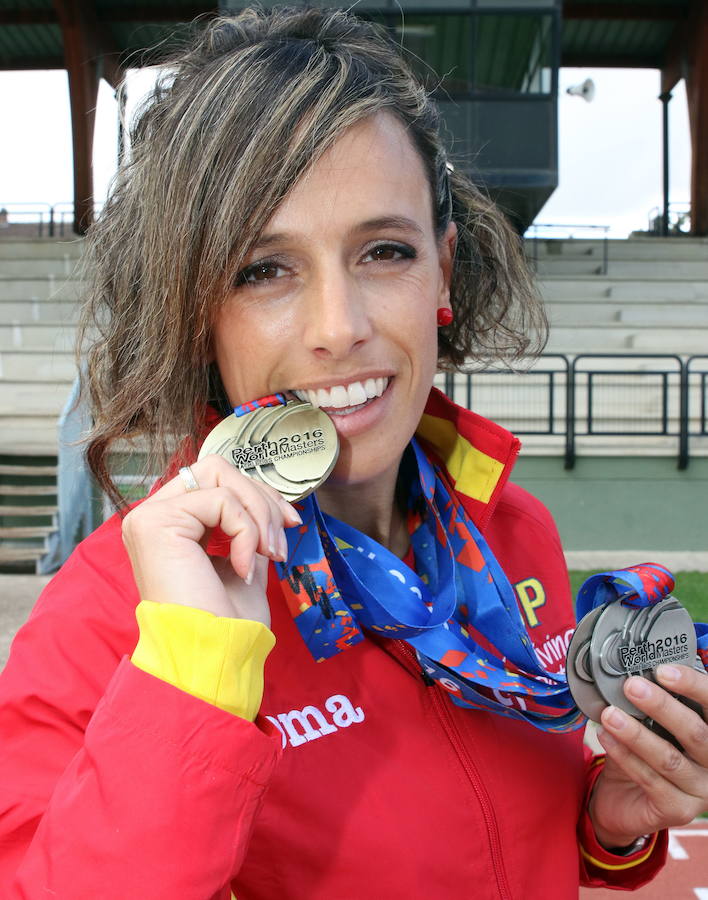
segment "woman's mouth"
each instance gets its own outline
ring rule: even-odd
[[[360,411],[384,393],[390,382],[390,377],[379,377],[353,382],[346,385],[337,385],[327,388],[295,390],[292,391],[299,399],[310,403],[317,408],[321,408],[331,416],[346,416]]]

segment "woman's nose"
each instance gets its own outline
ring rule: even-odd
[[[372,336],[372,326],[366,296],[354,279],[345,271],[330,271],[323,275],[311,286],[308,297],[304,338],[306,346],[317,356],[344,359]]]

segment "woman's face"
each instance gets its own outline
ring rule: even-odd
[[[233,406],[275,392],[292,391],[324,408],[332,417],[340,438],[340,456],[332,477],[336,482],[362,483],[397,468],[402,452],[417,426],[437,368],[437,308],[449,305],[449,287],[456,230],[452,224],[439,242],[434,235],[431,193],[421,161],[398,119],[381,112],[349,129],[298,183],[272,216],[216,319],[213,332],[213,352],[228,396]]]

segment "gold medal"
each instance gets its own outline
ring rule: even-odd
[[[322,484],[330,474],[338,458],[339,446],[336,430],[328,415],[307,402],[292,400],[283,405],[260,407],[239,417],[232,415],[221,422],[209,433],[200,450],[199,459],[211,453],[221,455],[248,476],[274,487],[289,501],[302,499]]]

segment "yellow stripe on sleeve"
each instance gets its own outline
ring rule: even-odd
[[[642,855],[629,861],[619,864],[612,864],[603,862],[595,858],[580,845],[580,850],[584,858],[595,866],[605,870],[615,871],[626,870],[644,863],[651,855],[654,849],[657,838],[656,832],[652,837]]]
[[[262,623],[250,620],[220,617],[203,610],[176,604],[142,601],[135,610],[141,636],[131,658],[134,665],[188,693],[237,716],[253,721],[259,710],[263,693],[263,671],[265,660],[276,642],[273,633]]]

